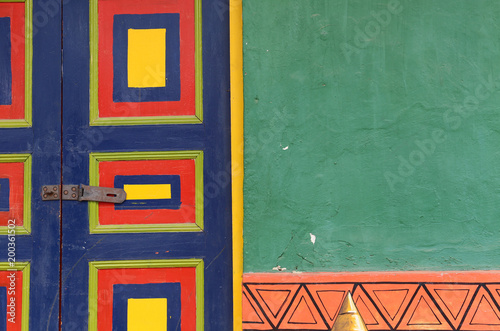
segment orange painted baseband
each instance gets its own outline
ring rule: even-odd
[[[243,330],[331,330],[346,293],[351,292],[355,303],[369,330],[453,330],[476,331],[500,330],[500,271],[480,271],[476,272],[395,272],[335,273],[297,273],[243,274]]]

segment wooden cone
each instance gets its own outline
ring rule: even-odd
[[[331,331],[368,331],[364,322],[355,305],[355,304],[349,291],[342,305]]]

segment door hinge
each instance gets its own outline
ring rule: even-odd
[[[89,186],[81,184],[83,185],[46,185],[42,187],[42,201],[63,200],[90,201],[114,203],[120,204],[126,200],[126,192],[122,189],[102,187]]]

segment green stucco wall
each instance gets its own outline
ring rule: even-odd
[[[500,262],[500,0],[243,0],[245,100],[245,171],[244,272],[269,272],[278,266],[290,271],[441,270],[499,269]]]

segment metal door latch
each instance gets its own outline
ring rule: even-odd
[[[123,189],[100,187],[81,185],[59,185],[46,185],[42,187],[42,201],[65,200],[88,201],[105,202],[120,204],[126,200],[126,193]]]

